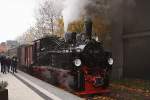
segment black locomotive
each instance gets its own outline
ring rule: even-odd
[[[44,74],[49,76],[50,83],[61,87],[67,89],[67,90],[76,92],[80,94],[91,94],[109,92],[107,88],[109,84],[109,79],[111,68],[113,63],[113,59],[111,57],[111,53],[109,52],[104,51],[104,49],[101,42],[99,42],[94,39],[92,39],[92,22],[88,17],[85,21],[85,31],[82,33],[78,33],[74,32],[65,34],[64,39],[60,38],[56,36],[48,36],[44,38],[34,41],[34,43],[32,46],[32,57],[33,58],[28,65],[28,69],[35,71],[39,68],[46,68],[46,71],[50,74]],[[42,67],[45,66],[47,67]]]

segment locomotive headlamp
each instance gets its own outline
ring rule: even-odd
[[[111,66],[113,63],[113,58],[109,58],[108,61],[108,62]]]
[[[80,59],[75,59],[74,62],[75,66],[77,66],[77,67],[81,65],[82,63]]]

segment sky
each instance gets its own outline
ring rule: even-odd
[[[0,42],[5,42],[7,40],[13,40],[18,36],[22,35],[29,27],[34,25],[35,23],[35,7],[37,6],[38,2],[38,0],[0,0]]]

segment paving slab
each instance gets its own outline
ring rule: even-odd
[[[48,98],[45,100],[83,100],[83,99],[73,94],[63,90],[52,85],[50,85],[50,84],[36,78],[32,76],[21,71],[17,71],[19,72],[15,74],[16,77],[21,80],[28,85],[34,90],[36,89],[37,92],[39,93],[39,92],[46,96]]]
[[[8,82],[8,86],[7,88],[8,90],[9,100],[43,100],[45,99],[40,96],[30,88],[24,84],[24,83],[19,80],[13,75],[9,73],[5,74],[0,73],[0,81],[6,81]]]

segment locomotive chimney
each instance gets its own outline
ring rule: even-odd
[[[84,20],[84,31],[86,35],[87,38],[90,39],[92,38],[92,21],[90,17],[85,17]]]

